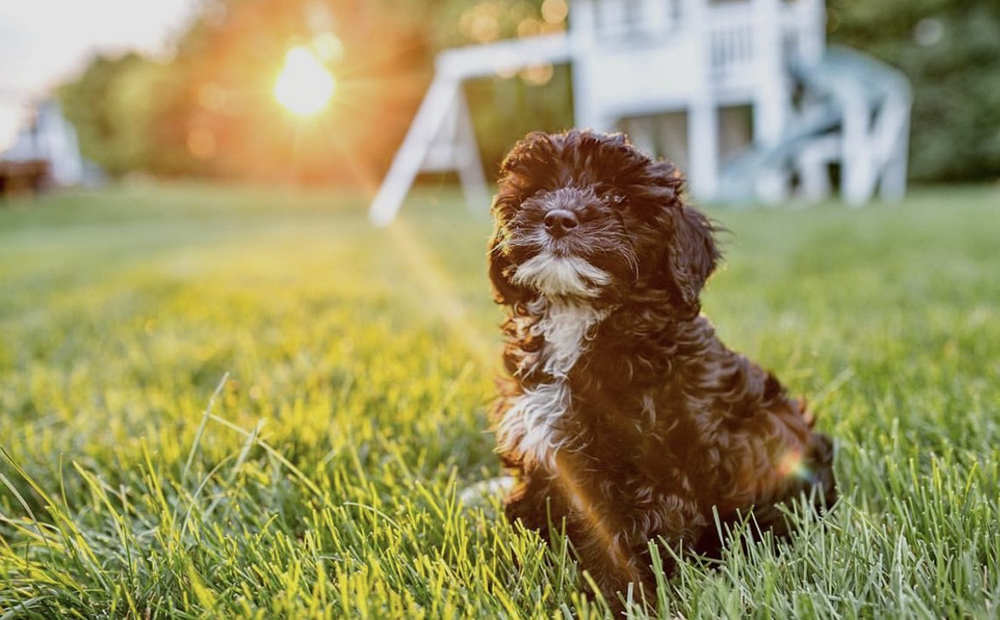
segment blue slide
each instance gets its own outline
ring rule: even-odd
[[[876,109],[890,96],[910,97],[910,89],[907,79],[897,70],[866,55],[845,47],[829,47],[819,64],[807,67],[791,67],[790,72],[792,78],[804,91],[806,106],[794,115],[781,139],[774,145],[767,147],[751,147],[723,166],[716,200],[720,202],[745,203],[755,201],[755,181],[767,170],[790,168],[801,149],[813,140],[841,132],[846,103],[850,98],[861,96],[872,109]]]

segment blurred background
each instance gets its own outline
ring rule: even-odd
[[[10,168],[16,160],[39,178],[7,181],[8,194],[21,185],[94,183],[137,175],[165,178],[192,177],[230,182],[314,184],[359,187],[370,193],[380,184],[433,77],[434,55],[447,48],[551,34],[567,30],[571,12],[566,0],[167,0],[148,7],[123,0],[96,0],[85,5],[47,0],[34,3],[7,3],[0,10],[0,154]],[[902,70],[914,90],[908,179],[921,183],[985,181],[1000,177],[1000,5],[989,0],[828,0],[826,7],[827,42],[848,45]],[[542,63],[463,82],[483,166],[490,175],[513,141],[531,129],[560,130],[574,125],[573,81],[568,63]],[[41,136],[47,148],[30,145]],[[77,143],[82,162],[73,161]],[[741,4],[737,0],[706,4]]]

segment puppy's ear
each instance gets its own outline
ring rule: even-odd
[[[713,272],[721,256],[715,238],[716,229],[707,217],[693,208],[679,204],[677,209],[672,210],[673,236],[666,258],[666,268],[675,293],[682,305],[695,314],[700,310],[699,295],[706,282]]]
[[[512,284],[509,279],[512,266],[509,260],[503,253],[503,230],[497,227],[489,244],[487,258],[490,278],[494,293],[494,299],[498,304],[513,305],[520,301],[524,301],[526,296],[524,290]]]

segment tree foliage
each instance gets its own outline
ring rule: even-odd
[[[132,53],[116,58],[96,56],[78,79],[62,88],[61,96],[65,113],[77,129],[84,155],[101,165],[108,172],[115,175],[134,170],[152,169],[161,170],[164,163],[152,138],[156,131],[155,126],[163,111],[159,97],[162,92],[166,71],[165,67],[138,54]]]
[[[79,79],[63,88],[62,96],[69,118],[79,127],[86,154],[115,174],[138,170],[164,174],[191,174],[225,179],[331,181],[371,184],[377,180],[398,145],[430,79],[431,53],[427,27],[391,2],[351,2],[328,0],[208,0],[177,42],[173,59],[162,66],[134,54],[114,59],[97,57]],[[287,50],[296,45],[316,46],[326,44],[324,61],[336,77],[338,89],[331,106],[313,118],[296,118],[278,106],[272,91]],[[154,66],[158,72],[155,84],[144,74]]]
[[[1000,176],[1000,3],[995,0],[831,0],[829,9],[830,39],[865,51],[901,69],[913,83],[914,97],[911,138],[911,179],[922,181],[962,181],[995,179]]]
[[[346,182],[373,188],[383,176],[431,80],[434,54],[440,49],[560,30],[565,27],[564,3],[538,0],[204,0],[198,13],[177,41],[174,57],[164,64],[133,54],[117,58],[96,57],[84,73],[61,91],[65,110],[79,130],[85,153],[115,175],[139,169],[163,175],[191,174],[218,178]],[[870,53],[902,69],[913,82],[915,95],[911,150],[911,178],[923,181],[979,180],[1000,177],[1000,5],[994,0],[828,0],[830,39]],[[541,66],[507,76],[469,81],[466,88],[486,169],[492,171],[513,141],[531,129],[558,130],[572,125],[572,93],[569,67]],[[295,118],[279,107],[271,91],[287,50],[294,45],[327,46],[323,59],[337,78],[337,91],[330,107],[312,119]]]
[[[78,79],[64,87],[61,95],[69,117],[78,126],[86,154],[115,175],[138,170],[168,175],[189,174],[227,179],[347,182],[372,187],[378,183],[408,127],[431,78],[435,50],[525,34],[533,34],[563,28],[562,21],[553,24],[542,19],[541,1],[389,0],[204,0],[197,15],[178,39],[173,59],[163,65],[134,54],[116,58],[97,57]],[[472,82],[466,86],[487,166],[493,169],[515,138],[534,128],[561,129],[572,122],[568,68],[539,67],[529,71],[527,83],[516,76]],[[337,91],[331,106],[313,119],[294,118],[276,104],[272,89],[288,48],[298,45],[316,46],[317,42],[335,47],[323,59],[337,79]]]

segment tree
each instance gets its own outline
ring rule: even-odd
[[[1000,3],[991,0],[830,0],[830,40],[860,49],[900,68],[911,80],[914,91],[911,143],[910,177],[919,181],[959,181],[992,180],[1000,176]]]
[[[564,14],[554,24],[543,20],[540,1],[512,3],[490,0],[474,3],[456,0],[204,0],[198,15],[177,41],[175,58],[163,65],[134,54],[115,59],[97,57],[79,79],[62,89],[68,116],[78,126],[86,154],[115,174],[143,169],[163,175],[191,174],[219,178],[355,183],[374,189],[387,169],[432,78],[433,57],[438,49],[563,27]],[[492,170],[514,139],[533,128],[561,129],[572,123],[568,68],[541,67],[525,82],[514,78],[478,80],[467,87],[486,160]],[[278,106],[273,95],[274,82],[289,48],[303,45],[313,49],[334,74],[338,87],[330,107],[312,118],[296,118]]]
[[[444,48],[557,31],[566,27],[568,0],[204,0],[199,13],[177,42],[175,58],[164,64],[131,53],[119,58],[97,57],[78,79],[61,91],[67,116],[77,125],[85,154],[114,174],[140,169],[164,175],[192,174],[217,178],[353,183],[374,189],[388,167],[431,80],[434,54]],[[911,178],[922,181],[984,180],[1000,177],[1000,4],[993,0],[829,0],[830,40],[868,52],[902,69],[912,81],[915,94],[911,147]],[[486,169],[492,173],[512,142],[529,130],[559,130],[573,125],[570,68],[542,66],[511,75],[470,81],[466,88]],[[277,105],[272,90],[287,49],[300,44],[312,48],[334,74],[338,87],[330,107],[312,118],[295,118]]]
[[[60,95],[65,115],[77,128],[83,154],[99,164],[113,176],[136,170],[154,170],[159,168],[159,158],[154,144],[150,139],[155,121],[161,111],[159,95],[163,92],[166,67],[134,53],[114,58],[96,55],[79,79],[61,88]]]

